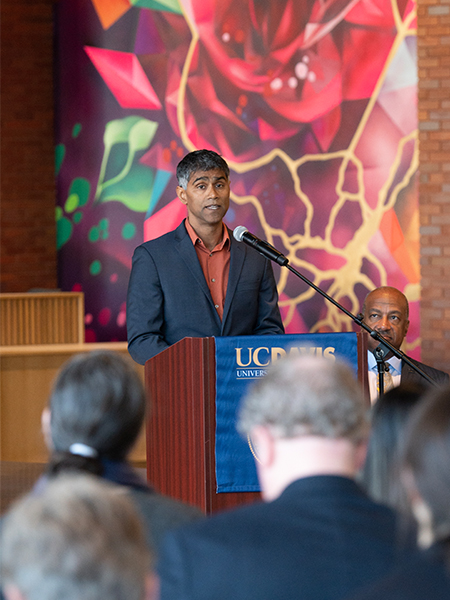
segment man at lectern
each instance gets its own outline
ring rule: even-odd
[[[135,361],[141,364],[184,337],[196,337],[283,334],[284,330],[278,305],[278,295],[271,262],[253,249],[235,240],[230,229],[222,221],[229,207],[230,185],[228,165],[222,157],[210,150],[199,150],[187,154],[177,166],[177,196],[187,206],[188,216],[176,229],[158,238],[144,243],[135,249],[128,289],[127,306],[127,329],[129,353]]]

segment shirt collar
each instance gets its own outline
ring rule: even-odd
[[[192,227],[187,218],[185,220],[185,226],[189,236],[194,246],[198,244],[203,248],[207,249],[206,248],[203,242]],[[223,249],[227,245],[229,248],[230,241],[228,229],[223,223],[223,233],[222,240],[214,249],[214,251],[219,251]]]
[[[391,364],[391,371],[393,375],[397,374],[401,374],[401,360],[397,357],[393,356],[384,362]],[[371,351],[368,351],[368,369],[371,370],[377,371],[377,363],[376,359],[374,355]]]

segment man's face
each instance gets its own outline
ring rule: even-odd
[[[366,300],[365,310],[363,319],[366,324],[379,333],[391,343],[395,348],[399,349],[408,330],[409,322],[407,315],[407,305],[404,297],[398,290],[392,289],[375,290],[369,294]],[[368,345],[372,352],[378,346],[378,342],[373,338],[369,336]]]
[[[198,171],[192,174],[188,184],[186,190],[179,186],[177,188],[177,194],[180,200],[187,206],[189,221],[192,226],[197,233],[206,226],[211,225],[215,225],[221,222],[229,207],[229,202],[230,188],[229,181],[224,172],[220,169],[214,169],[209,171]]]

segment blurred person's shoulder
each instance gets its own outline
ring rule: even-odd
[[[167,531],[172,530],[187,524],[206,518],[202,511],[197,507],[151,490],[147,491],[145,490],[131,489],[129,492],[145,523],[147,530],[147,539],[154,548],[159,549],[162,539]]]

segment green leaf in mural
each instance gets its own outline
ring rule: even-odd
[[[74,178],[71,184],[69,192],[69,196],[78,196],[78,202],[79,206],[83,206],[87,204],[89,198],[90,190],[90,183],[87,179],[83,178]]]
[[[179,14],[183,14],[178,0],[129,0],[133,6],[145,8],[155,10],[160,10]]]
[[[55,150],[55,174],[58,175],[64,159],[66,149],[64,144],[61,143],[56,145]]]
[[[67,213],[71,213],[75,211],[79,206],[79,196],[76,194],[70,194],[67,199],[65,203],[64,208]]]
[[[60,217],[62,218],[57,218],[56,225],[56,235],[57,251],[70,239],[73,230],[73,226],[70,220],[65,217]]]
[[[136,153],[139,151],[146,150],[150,145],[153,139],[159,124],[145,119],[142,119],[130,128],[129,139],[130,152]]]
[[[148,208],[154,181],[154,175],[152,170],[138,163],[132,165],[128,176],[103,189],[97,202],[101,202],[116,201],[121,203],[131,210],[137,212],[146,212]]]
[[[80,123],[76,123],[78,124],[75,124],[72,130],[72,136],[73,138],[77,138],[79,135],[82,129],[82,125]]]
[[[141,117],[135,116],[131,116],[124,118],[111,121],[106,124],[103,139],[105,148],[110,148],[115,144],[123,142],[128,142],[129,133],[133,126],[141,120]]]
[[[96,202],[104,202],[106,198],[110,199],[111,193],[105,194],[105,190],[110,187],[114,187],[127,178],[134,176],[135,171],[134,166],[134,162],[136,154],[148,149],[155,135],[158,125],[157,123],[144,118],[134,116],[130,116],[123,119],[111,121],[105,126],[104,140],[105,150],[102,162],[95,198]],[[105,180],[106,172],[111,170],[110,160],[113,149],[120,144],[127,144],[127,150],[125,163],[119,172],[110,178]],[[148,168],[140,164],[140,171],[144,169],[150,172]],[[127,204],[133,204],[133,200],[127,200]],[[125,187],[133,187],[129,183]],[[140,205],[140,201],[136,204]]]

